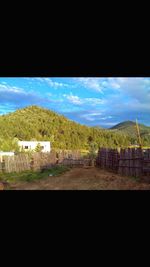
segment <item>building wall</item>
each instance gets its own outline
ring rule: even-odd
[[[40,142],[36,141],[19,141],[18,144],[20,147],[20,151],[22,148],[25,149],[27,151],[31,150],[35,150],[35,149],[39,143],[41,146],[43,146],[42,152],[49,152],[51,151],[51,147],[50,142],[46,141],[45,142],[43,141],[38,141]]]

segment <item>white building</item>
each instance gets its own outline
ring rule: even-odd
[[[28,151],[34,151],[36,149],[37,145],[40,145],[41,147],[41,152],[47,153],[51,151],[51,145],[49,141],[19,141],[18,144],[20,148],[20,152],[23,148],[23,150]]]
[[[4,152],[0,151],[0,162],[4,161],[3,160],[3,157],[7,156],[11,156],[11,157],[15,155],[15,153],[13,152]]]

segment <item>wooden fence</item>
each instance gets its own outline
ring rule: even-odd
[[[113,149],[109,149],[101,148],[98,153],[98,155],[96,159],[96,165],[101,167],[101,168],[113,170],[117,172],[118,168],[119,152],[117,150]]]
[[[67,158],[63,160],[60,165],[63,165],[73,167],[80,167],[91,166],[92,164],[92,163],[91,159],[81,159],[83,158],[79,159],[70,159],[68,158],[67,160]]]
[[[96,165],[102,168],[114,171],[119,174],[121,175],[139,177],[145,176],[149,176],[150,178],[150,149],[146,150],[143,150],[139,148],[131,148],[118,150],[116,149],[112,149],[100,148],[96,160]]]
[[[90,164],[89,161],[82,159],[82,157],[80,153],[80,151],[69,151],[61,150],[59,151],[52,151],[49,153],[35,153],[31,155],[30,155],[26,153],[19,153],[19,154],[12,157],[7,156],[3,157],[3,161],[1,162],[0,163],[0,172],[10,173],[15,172],[20,172],[30,170],[36,171],[52,167],[52,166],[57,165],[77,166],[86,165]]]

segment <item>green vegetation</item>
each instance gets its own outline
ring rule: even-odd
[[[96,158],[97,154],[97,145],[94,143],[93,142],[90,146],[89,154],[89,158],[94,159]]]
[[[113,130],[117,130],[125,132],[134,136],[136,135],[136,123],[132,121],[127,121],[120,123],[111,128]],[[142,124],[139,124],[139,126],[141,134],[150,134],[150,127],[146,126]]]
[[[133,126],[125,122],[124,128],[113,128],[112,130],[108,130],[97,127],[90,127],[76,123],[50,110],[42,108],[35,106],[30,106],[26,108],[21,109],[9,114],[0,116],[0,150],[5,151],[18,151],[17,140],[24,140],[51,141],[52,147],[55,149],[66,149],[71,150],[75,149],[86,150],[91,150],[91,145],[93,144],[95,148],[93,149],[97,149],[100,147],[107,147],[111,148],[122,147],[126,147],[131,144],[135,144],[137,139],[136,136],[136,132]],[[142,140],[144,140],[144,144],[149,147],[150,143],[150,127],[144,127],[142,134]],[[40,150],[40,146],[36,149]],[[130,132],[127,130],[130,128]],[[130,134],[135,132],[135,134]]]
[[[14,182],[23,181],[31,182],[33,181],[47,178],[49,175],[56,176],[57,176],[71,169],[65,166],[57,166],[55,167],[50,168],[52,169],[45,170],[42,172],[38,171],[32,172],[34,171],[26,171],[19,173],[11,173],[5,174],[7,173],[0,174],[0,181],[4,181],[10,183]]]
[[[126,134],[131,137],[130,138],[132,144],[136,144],[137,142],[136,125],[136,123],[131,121],[127,121],[118,124],[111,128],[112,131],[115,132],[121,132]],[[142,140],[143,145],[146,147],[150,147],[150,127],[146,126],[142,124],[139,124],[140,133]]]
[[[35,149],[35,152],[41,152],[42,150],[42,145],[41,147],[40,143],[38,143]]]
[[[129,137],[122,133],[112,132],[108,130],[102,129],[95,127],[89,127],[74,122],[52,111],[35,106],[31,106],[26,108],[18,110],[15,112],[5,115],[0,116],[0,150],[5,151],[15,151],[18,149],[17,144],[17,140],[28,140],[47,141],[51,141],[53,148],[64,149],[82,149],[89,150],[91,143],[95,143],[97,147],[115,147],[119,145],[127,146],[130,142]]]

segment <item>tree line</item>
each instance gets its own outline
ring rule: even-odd
[[[18,140],[25,140],[30,141],[34,140],[39,141],[50,141],[53,148],[64,149],[83,149],[90,150],[92,145],[97,149],[100,147],[108,147],[112,148],[129,146],[133,142],[135,141],[133,137],[132,138],[127,134],[122,132],[107,130],[95,127],[90,127],[74,122],[55,112],[35,106],[31,106],[26,108],[18,110],[15,112],[5,115],[0,116],[0,151],[18,151],[18,146],[17,144]],[[149,143],[149,138],[145,140]]]

